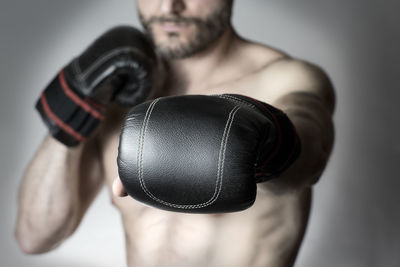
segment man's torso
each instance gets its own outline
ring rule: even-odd
[[[278,193],[271,190],[267,183],[258,186],[256,203],[250,208],[241,212],[225,214],[185,214],[163,211],[148,207],[130,198],[117,198],[112,195],[112,201],[121,213],[125,231],[128,265],[132,267],[161,266],[187,267],[206,266],[230,267],[271,266],[275,267],[292,265],[301,242],[307,223],[311,197],[311,189],[306,189],[293,192]],[[210,87],[199,87],[193,86],[180,94],[214,94],[231,93],[242,94],[257,98],[265,102],[271,102],[278,97],[280,93],[268,88],[264,88],[264,71],[282,58],[282,54],[271,49],[248,45],[247,52],[244,48],[244,54],[248,54],[247,62],[238,62],[237,68],[227,72],[231,77],[208,83]],[[116,162],[120,130],[123,122],[124,113],[115,109],[109,115],[102,127],[100,137],[102,145],[101,153],[107,185],[111,189],[112,181],[118,174]],[[249,66],[244,73],[241,69],[247,64]],[[262,57],[251,59],[260,52]],[[169,95],[177,92],[169,88]],[[269,82],[272,86],[274,81]]]

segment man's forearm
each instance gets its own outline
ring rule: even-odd
[[[317,182],[323,171],[329,158],[330,153],[330,149],[326,149],[329,147],[321,136],[314,134],[321,131],[311,122],[304,119],[298,118],[291,121],[297,126],[297,131],[300,137],[302,145],[302,151],[299,158],[296,161],[289,169],[282,173],[280,177],[272,181],[276,185],[281,185],[289,189],[293,189],[311,186]]]
[[[80,157],[83,149],[83,145],[70,149],[50,137],[46,137],[35,156],[27,168],[25,172],[19,193],[19,207],[16,231],[16,237],[21,247],[21,249],[28,253],[40,253],[51,249],[56,244],[66,238],[73,230],[75,226],[79,203],[78,192],[78,170]]]
[[[297,96],[289,96],[278,101],[273,105],[282,109],[288,116],[295,127],[301,142],[301,154],[294,164],[283,173],[276,179],[270,181],[276,187],[283,190],[289,189],[290,190],[311,186],[316,183],[324,170],[330,155],[332,149],[334,136],[334,128],[332,118],[330,113],[322,104],[319,100],[308,96],[301,97]]]

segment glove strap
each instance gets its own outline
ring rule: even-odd
[[[44,91],[36,104],[36,108],[53,137],[62,143],[70,147],[75,146],[87,139],[101,121],[105,119],[103,113],[104,107],[97,103],[80,94],[71,86],[66,81],[63,69],[58,74]]]

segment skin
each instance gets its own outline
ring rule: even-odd
[[[43,142],[27,168],[20,188],[18,217],[15,232],[18,243],[25,253],[34,254],[47,252],[58,246],[75,231],[90,204],[104,184],[109,188],[113,205],[120,211],[125,232],[128,266],[286,266],[293,266],[299,248],[306,229],[312,197],[312,185],[317,182],[327,163],[333,144],[333,129],[332,116],[335,104],[334,91],[325,73],[317,66],[291,57],[281,51],[245,40],[237,35],[233,28],[229,25],[220,37],[204,49],[186,57],[169,58],[167,62],[170,73],[169,78],[161,87],[156,89],[154,97],[171,95],[236,93],[250,96],[270,104],[284,111],[294,123],[302,143],[302,153],[295,163],[277,179],[258,185],[256,203],[250,208],[241,212],[222,214],[186,214],[163,211],[145,206],[126,195],[118,176],[116,161],[119,135],[126,111],[114,105],[109,109],[105,120],[90,140],[74,148],[67,148],[48,136]],[[144,19],[152,16],[165,17],[186,17],[205,18],[223,4],[224,0],[137,0],[138,7]],[[192,25],[154,25],[154,41],[157,46],[172,50],[187,43],[196,36],[196,27]],[[172,30],[175,38],[172,43],[168,36]]]

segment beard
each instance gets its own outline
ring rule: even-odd
[[[152,16],[147,19],[139,12],[139,18],[144,28],[147,32],[160,55],[167,59],[179,59],[189,57],[204,50],[221,37],[226,30],[230,27],[230,22],[232,6],[232,1],[226,1],[220,7],[204,18],[175,16]],[[152,25],[155,23],[173,23],[179,25],[190,26],[194,26],[194,34],[185,42],[180,41],[180,34],[175,32],[167,33],[167,42],[158,43]]]

